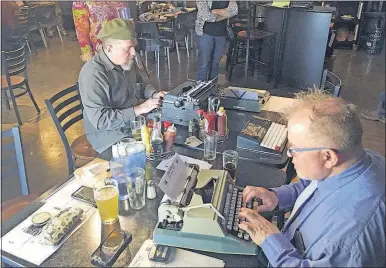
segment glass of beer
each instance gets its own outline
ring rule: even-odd
[[[94,189],[94,196],[101,219],[103,224],[110,224],[116,222],[118,219],[118,198],[119,194],[117,182],[112,179],[102,179],[95,183],[93,187]]]
[[[146,120],[144,116],[140,115],[138,116],[137,116],[131,121],[131,125],[132,137],[137,141],[142,141],[141,134],[141,128],[146,124]]]
[[[236,172],[238,160],[238,154],[236,151],[232,150],[227,150],[223,152],[223,166],[224,170],[228,171],[234,182],[236,181]]]

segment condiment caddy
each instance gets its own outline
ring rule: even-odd
[[[165,121],[162,123],[160,117],[156,116],[155,115],[154,120],[149,120],[147,124],[142,127],[142,140],[146,147],[146,154],[147,160],[152,161],[161,161],[165,159],[169,158],[174,155],[174,144],[176,137],[177,131],[176,127],[169,122]]]

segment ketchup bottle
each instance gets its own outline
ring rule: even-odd
[[[211,131],[215,131],[216,119],[216,113],[214,112],[204,112],[205,124],[205,131],[207,132],[213,130]]]

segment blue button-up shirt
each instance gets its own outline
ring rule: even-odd
[[[317,189],[313,195],[304,205],[299,214],[284,233],[271,235],[264,240],[261,246],[270,263],[275,267],[281,266],[294,267],[311,267],[315,266],[330,267],[351,267],[376,266],[383,267],[385,263],[385,158],[377,153],[366,150],[363,157],[354,165],[340,174],[319,181]],[[272,189],[277,193],[279,200],[279,209],[287,209],[293,206],[297,198],[310,181],[302,180],[298,182]],[[303,238],[305,249],[303,254],[291,244],[289,234],[298,228]]]

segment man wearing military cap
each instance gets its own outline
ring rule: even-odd
[[[122,138],[128,136],[128,131],[132,119],[136,116],[147,113],[154,109],[159,107],[161,103],[160,97],[166,95],[164,91],[156,92],[154,86],[148,83],[134,63],[135,56],[136,36],[133,22],[122,19],[115,19],[104,23],[100,32],[97,37],[102,40],[102,49],[90,60],[82,67],[79,77],[79,89],[84,109],[83,114],[87,139],[95,150],[100,153],[105,151]],[[137,105],[140,98],[147,99],[144,103]]]

